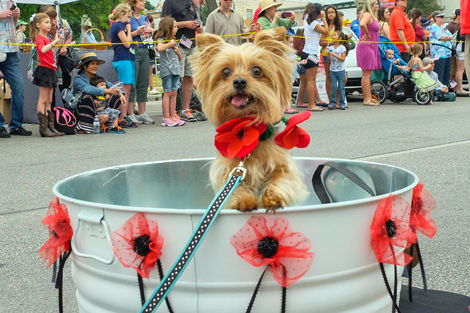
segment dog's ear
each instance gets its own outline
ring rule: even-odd
[[[203,50],[211,46],[211,49],[207,52],[210,52],[214,50],[212,49],[216,49],[221,46],[225,43],[223,39],[221,37],[211,34],[205,33],[203,34],[198,34],[196,37],[196,44],[199,49],[199,50]]]
[[[285,45],[286,29],[283,27],[279,27],[273,29],[262,31],[256,34],[254,41],[256,45],[272,52],[277,55],[283,55],[289,50],[286,44]]]

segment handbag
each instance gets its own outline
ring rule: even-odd
[[[74,114],[69,110],[65,108],[57,107],[54,108],[55,114],[55,122],[54,120],[55,127],[58,131],[63,132],[67,135],[74,135],[75,133],[74,129],[77,123],[77,120]]]
[[[58,61],[61,68],[64,73],[71,73],[81,61],[80,57],[73,47],[69,46],[67,48],[67,53],[64,55],[59,55]]]
[[[64,107],[68,110],[72,112],[75,110],[82,95],[82,93],[80,90],[75,96],[70,89],[66,88],[62,91],[62,98],[64,103]]]

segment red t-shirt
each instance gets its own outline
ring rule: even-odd
[[[51,40],[39,34],[38,34],[36,38],[37,51],[39,62],[38,66],[41,66],[49,68],[55,70],[57,69],[57,66],[53,51],[52,49],[48,50],[46,53],[42,53],[41,51],[43,47],[50,44]]]
[[[410,43],[407,45],[411,46],[411,43],[415,41],[415,32],[411,24],[406,15],[399,7],[395,6],[391,15],[389,26],[390,28],[390,36],[392,42],[402,42],[398,36],[397,30],[403,29],[406,42]],[[406,52],[407,50],[404,44],[400,43],[395,43],[400,52]]]
[[[461,16],[460,24],[461,30],[461,34],[470,34],[470,1],[466,0],[462,0],[460,1],[461,7],[460,5],[461,13],[460,18]]]

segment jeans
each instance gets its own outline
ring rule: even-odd
[[[3,74],[6,80],[9,84],[11,88],[11,92],[12,96],[11,101],[11,120],[9,126],[10,131],[16,130],[18,128],[22,126],[23,122],[24,91],[23,78],[21,72],[20,61],[20,57],[18,52],[14,52],[10,53],[7,53],[7,57],[5,61],[0,63],[0,70]],[[0,129],[4,128],[5,119],[0,112]]]
[[[330,71],[331,87],[331,104],[329,105],[335,106],[337,99],[336,100],[337,89],[339,89],[340,100],[339,103],[340,107],[343,108],[346,106],[345,85],[345,70],[341,71]]]
[[[434,71],[438,74],[438,78],[441,83],[446,86],[449,86],[450,82],[451,63],[451,59],[450,57],[448,58],[441,58],[437,60],[434,61],[435,66]]]

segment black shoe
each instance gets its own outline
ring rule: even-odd
[[[27,136],[31,136],[32,134],[32,132],[31,131],[27,131],[22,127],[20,127],[12,131],[10,131],[11,136],[12,135]]]
[[[1,128],[3,129],[0,129],[0,138],[9,138],[11,137],[7,130],[5,128]]]

